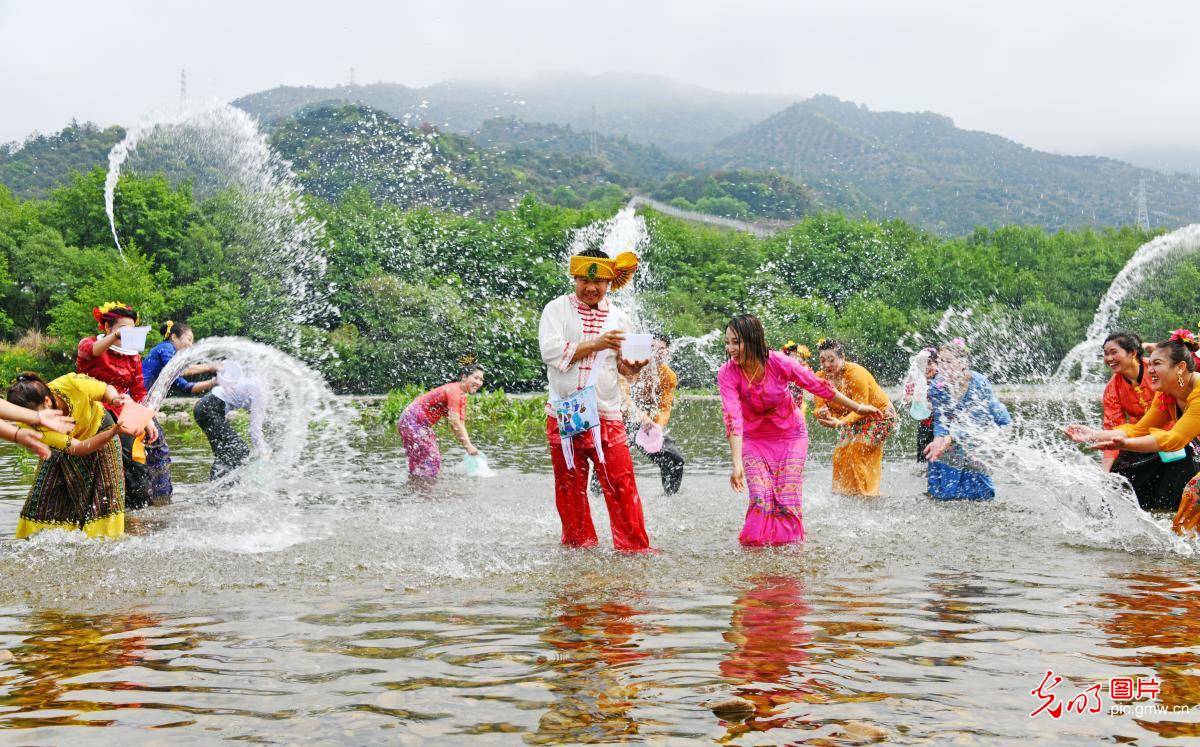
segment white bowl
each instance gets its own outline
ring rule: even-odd
[[[628,361],[641,361],[650,359],[652,355],[652,335],[643,333],[626,334],[621,346],[621,357]]]
[[[121,328],[120,333],[121,342],[120,347],[128,351],[137,352],[144,350],[146,341],[147,334],[151,328],[150,326],[129,326]]]

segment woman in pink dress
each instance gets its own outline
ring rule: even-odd
[[[749,505],[739,541],[746,546],[778,545],[796,542],[804,538],[801,508],[803,475],[808,443],[806,426],[792,399],[788,384],[794,384],[824,399],[830,399],[862,415],[879,414],[874,406],[857,403],[841,394],[797,361],[767,347],[762,323],[754,315],[740,315],[731,320],[726,331],[726,352],[730,360],[719,370],[718,379],[733,466],[730,482],[735,491],[742,492],[749,486]]]
[[[482,366],[470,365],[463,368],[459,380],[444,385],[427,392],[411,402],[397,421],[396,428],[403,441],[408,459],[409,475],[414,478],[431,480],[439,476],[441,465],[441,455],[434,428],[443,417],[448,418],[453,431],[468,455],[478,455],[479,451],[472,443],[466,428],[466,404],[468,395],[479,391],[485,378]]]

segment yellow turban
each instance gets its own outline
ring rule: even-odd
[[[632,277],[638,265],[638,257],[632,252],[625,252],[618,255],[615,259],[574,255],[570,257],[569,272],[573,277],[585,277],[589,279],[607,279],[611,281],[610,290],[617,290],[627,284]]]

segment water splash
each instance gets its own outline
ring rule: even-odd
[[[715,329],[703,335],[678,337],[672,340],[670,347],[674,369],[679,376],[681,386],[703,387],[708,388],[713,386],[720,368],[728,359],[724,352],[724,329]]]
[[[573,232],[560,266],[566,267],[569,257],[587,249],[599,248],[612,258],[624,252],[634,252],[639,258],[639,265],[633,279],[628,285],[612,294],[614,299],[632,318],[638,329],[646,329],[653,321],[647,313],[644,295],[654,284],[653,270],[643,256],[651,240],[644,218],[636,213],[636,206],[630,204],[620,210],[610,219],[597,221]]]
[[[147,397],[148,406],[158,408],[167,394],[171,383],[189,366],[199,363],[217,363],[236,360],[244,370],[262,379],[267,402],[264,429],[266,448],[245,468],[206,487],[208,495],[226,494],[231,482],[252,485],[257,496],[284,498],[293,505],[307,495],[317,495],[322,481],[333,473],[351,481],[358,470],[351,469],[354,452],[351,446],[360,431],[355,426],[359,415],[348,403],[335,397],[320,374],[298,360],[270,346],[236,337],[207,338],[175,356],[163,370]]]
[[[243,111],[222,102],[190,103],[170,112],[150,114],[111,149],[105,185],[105,207],[116,246],[123,251],[117,227],[117,188],[121,174],[130,170],[163,174],[173,181],[188,181],[198,199],[220,196],[233,218],[221,238],[226,247],[226,259],[244,294],[259,311],[253,322],[255,337],[298,345],[298,326],[337,313],[329,303],[324,277],[326,268],[326,243],[322,224],[308,215],[301,201],[301,189],[291,174],[289,164],[273,151],[254,120]]]
[[[1106,548],[1118,547],[1129,551],[1191,555],[1200,551],[1200,545],[1172,534],[1167,517],[1156,517],[1141,510],[1126,479],[1103,471],[1095,453],[1078,447],[1061,433],[1061,427],[1071,422],[1092,422],[1099,418],[1100,388],[1086,383],[1059,381],[1051,375],[1045,361],[1037,356],[1033,344],[1045,334],[1042,326],[995,311],[948,309],[931,332],[909,334],[899,345],[910,353],[909,376],[915,383],[924,379],[923,347],[940,345],[961,337],[969,352],[970,368],[987,376],[1010,406],[1013,422],[1008,428],[956,426],[951,437],[967,446],[970,455],[986,465],[996,482],[997,502],[1019,512],[1030,514],[1055,527],[1070,544]],[[1001,382],[1019,383],[1018,387],[1006,391]]]
[[[1200,224],[1192,224],[1151,240],[1139,247],[1114,279],[1100,302],[1083,340],[1069,351],[1059,364],[1054,376],[1055,380],[1066,381],[1078,370],[1082,381],[1102,381],[1097,373],[1099,353],[1105,337],[1115,329],[1125,300],[1133,290],[1137,288],[1151,270],[1170,258],[1200,251]]]

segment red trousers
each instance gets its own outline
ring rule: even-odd
[[[562,544],[570,546],[592,546],[599,543],[591,517],[587,494],[589,460],[594,464],[607,506],[615,550],[636,552],[650,550],[650,545],[645,526],[642,506],[635,479],[624,423],[618,420],[601,420],[601,441],[605,462],[599,462],[590,431],[573,438],[574,470],[569,470],[562,450],[556,419],[547,418],[547,436],[554,474],[556,505],[562,525]]]

